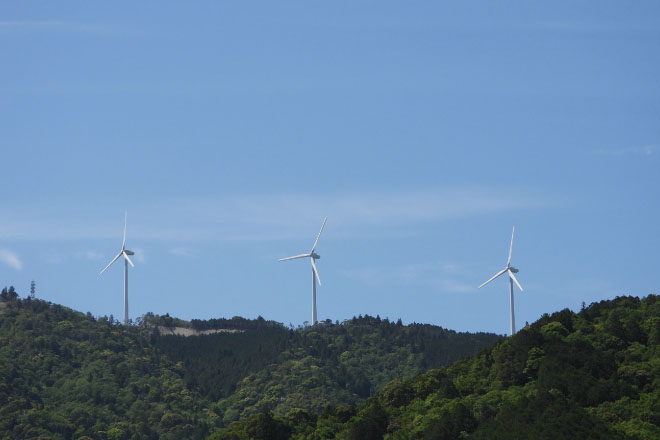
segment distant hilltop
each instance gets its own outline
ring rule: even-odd
[[[220,333],[241,333],[246,330],[234,329],[219,329],[197,330],[193,328],[176,326],[174,327],[161,326],[157,326],[153,328],[162,336],[168,336],[172,335],[188,337],[191,336],[196,336],[213,334]]]

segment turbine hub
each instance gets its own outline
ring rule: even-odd
[[[517,273],[520,271],[518,269],[513,267],[510,267],[508,268],[512,271],[510,272]]]
[[[320,255],[316,254],[317,253],[312,253],[311,257],[316,260],[319,259],[320,259]]]
[[[129,250],[124,250],[124,252],[128,255],[134,255],[134,252]]]

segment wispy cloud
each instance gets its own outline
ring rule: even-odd
[[[114,256],[105,255],[98,251],[89,249],[76,251],[72,250],[64,250],[59,249],[55,250],[49,250],[41,253],[42,260],[49,264],[61,264],[74,259],[84,260],[94,262],[102,261],[110,258]]]
[[[151,201],[146,201],[135,207],[129,207],[128,239],[168,241],[181,244],[192,241],[254,241],[298,238],[309,235],[309,230],[317,228],[324,216],[329,217],[327,230],[332,230],[336,238],[414,236],[420,224],[429,224],[454,219],[488,215],[504,211],[539,209],[558,203],[550,197],[520,189],[501,187],[452,187],[446,188],[391,192],[370,192],[326,195],[294,194],[259,195],[240,195],[206,198],[187,198]],[[123,207],[104,207],[102,212],[86,212],[86,218],[77,222],[67,217],[70,210],[66,203],[12,206],[13,217],[0,220],[0,238],[13,239],[49,239],[58,240],[121,239]]]
[[[84,251],[79,251],[74,253],[74,256],[77,258],[83,259],[91,261],[98,261],[103,259],[104,255],[101,253],[97,251],[93,250],[86,250]]]
[[[558,33],[588,33],[595,34],[618,33],[626,33],[657,32],[657,28],[653,22],[643,23],[639,22],[631,23],[627,23],[620,20],[613,21],[591,20],[543,20],[539,21],[528,21],[512,23],[503,23],[495,24],[496,27],[504,27],[508,29],[534,30]]]
[[[596,151],[600,154],[611,156],[635,155],[638,156],[649,156],[657,154],[660,154],[660,145],[647,145],[645,146],[632,147],[617,149],[613,149],[607,150],[603,149]]]
[[[176,247],[178,248],[173,248],[169,250],[170,254],[179,256],[188,257],[194,256],[194,252],[190,249],[181,247]]]
[[[147,262],[146,256],[146,252],[144,249],[140,248],[133,248],[134,255],[132,259],[133,260],[137,263],[143,264]]]
[[[477,288],[470,282],[463,279],[467,276],[464,266],[456,264],[438,263],[422,263],[383,267],[368,267],[346,270],[341,273],[344,277],[365,285],[373,287],[396,285],[409,287],[414,286],[430,287],[442,293],[452,293],[456,294],[476,292]]]
[[[6,249],[0,249],[0,261],[10,267],[16,270],[20,270],[23,268],[23,264],[18,255],[11,251]]]
[[[131,30],[99,23],[66,21],[60,20],[6,20],[0,22],[0,34],[41,33],[69,33],[92,34],[103,36],[134,36],[142,33],[135,30]]]

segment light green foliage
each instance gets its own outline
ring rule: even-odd
[[[280,434],[297,436],[318,431],[321,438],[335,432],[352,417],[338,406],[361,402],[395,377],[410,377],[426,369],[427,365],[436,366],[457,358],[466,357],[497,341],[500,337],[490,334],[459,334],[436,327],[415,325],[407,326],[372,317],[356,318],[343,324],[329,322],[310,328],[293,330],[271,321],[234,318],[187,322],[168,316],[160,317],[149,314],[140,319],[140,326],[123,326],[111,318],[96,318],[39,300],[20,300],[7,289],[0,318],[0,438],[83,438],[113,439],[152,438],[203,438],[217,427],[226,426],[233,420],[253,421],[254,429],[241,431],[243,436],[260,436],[268,426],[284,426]],[[150,329],[159,326],[191,326],[198,330],[228,329],[223,333],[192,337],[157,336]],[[316,420],[319,412],[328,415],[317,428]],[[275,420],[274,416],[285,418],[286,423]]]
[[[186,362],[185,378],[190,388],[198,389],[208,397],[218,399],[214,407],[225,425],[259,413],[264,406],[269,408],[275,416],[284,416],[297,407],[319,415],[327,405],[354,404],[362,402],[393,379],[412,377],[432,367],[438,367],[457,359],[468,357],[500,340],[497,335],[459,333],[428,325],[411,324],[407,326],[377,317],[361,316],[339,324],[328,321],[303,329],[291,330],[267,321],[242,323],[245,332],[238,334],[217,334],[193,338],[168,336],[156,338],[156,345],[163,350],[173,359]],[[213,324],[225,327],[233,324],[229,320],[216,320]],[[209,328],[211,321],[194,323],[199,328]]]
[[[97,319],[45,302],[7,298],[0,319],[0,438],[178,439],[182,438],[245,439],[544,439],[626,439],[643,440],[660,438],[660,354],[659,349],[660,297],[651,295],[643,299],[624,297],[592,304],[578,314],[565,310],[549,315],[469,359],[469,355],[497,338],[493,335],[459,334],[430,326],[394,324],[380,318],[362,317],[339,324],[326,324],[295,331],[262,319],[251,321],[240,318],[196,323],[200,327],[240,325],[244,332],[186,338],[153,336],[145,327],[124,327],[106,318]],[[444,366],[452,358],[467,358]]]
[[[39,300],[13,301],[0,318],[0,437],[65,439],[82,437],[114,439],[145,438],[179,438],[184,431],[189,438],[202,438],[212,421],[200,410],[209,403],[187,389],[179,369],[156,352],[150,344],[150,336],[137,329],[120,326],[104,318],[97,319]]]
[[[296,435],[296,422],[289,420],[293,439],[331,438],[440,439],[616,439],[660,439],[660,355],[657,342],[658,320],[660,316],[660,297],[652,295],[642,299],[625,297],[593,304],[577,315],[567,310],[548,315],[478,356],[427,372],[410,379],[392,381],[365,404],[359,405],[348,422],[337,425],[329,422],[332,418],[324,413],[316,419],[316,430],[310,432],[308,423],[306,435]]]

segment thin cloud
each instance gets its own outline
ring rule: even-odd
[[[436,288],[441,292],[454,293],[473,293],[478,291],[478,287],[468,283],[453,279],[444,279],[442,280],[438,280],[435,284]]]
[[[18,255],[11,251],[6,249],[0,249],[0,261],[6,265],[16,270],[20,270],[23,268],[23,264]]]
[[[469,282],[459,279],[464,270],[463,265],[438,263],[419,263],[398,266],[378,267],[367,267],[342,271],[340,275],[357,282],[372,287],[397,285],[406,287],[417,286],[430,287],[443,293],[452,293],[459,294],[477,292],[476,286]]]
[[[41,257],[47,264],[60,264],[71,260],[72,258],[94,262],[102,261],[110,257],[95,250],[86,250],[71,252],[61,252],[58,250],[53,250],[42,253]]]
[[[71,23],[55,20],[26,20],[22,21],[16,20],[18,21],[0,21],[0,31],[13,31],[18,32],[33,31],[56,30],[66,30],[68,31],[78,29],[80,25],[74,25]]]
[[[143,264],[146,263],[146,252],[144,249],[140,248],[135,248],[133,249],[134,255],[132,259],[133,260],[137,263]]]
[[[389,238],[415,235],[419,225],[440,222],[453,219],[490,215],[498,212],[547,208],[557,204],[551,197],[515,188],[471,187],[448,188],[390,192],[372,192],[324,195],[296,194],[262,195],[239,195],[209,198],[185,198],[143,202],[136,210],[129,207],[129,239],[188,242],[193,241],[257,241],[301,238],[308,235],[310,228],[315,229],[325,215],[329,217],[327,229],[339,238]],[[0,219],[0,238],[13,239],[87,240],[94,239],[121,240],[121,222],[117,220],[109,221],[109,207],[95,214],[97,218],[87,218],[84,223],[76,224],[66,217],[68,210],[63,202],[47,206],[12,206],[13,217],[9,219]],[[115,207],[112,212],[123,213],[123,207]]]
[[[506,28],[511,28],[525,30],[532,30],[561,33],[587,33],[596,34],[619,33],[637,33],[658,32],[654,23],[650,22],[646,24],[638,22],[632,23],[627,23],[620,21],[614,21],[562,20],[545,20],[543,21],[519,22],[517,23],[505,24]]]
[[[45,252],[47,253],[42,253],[41,258],[48,264],[60,264],[64,262],[65,260],[65,256],[56,252]]]
[[[104,259],[104,255],[97,251],[91,250],[87,250],[85,251],[80,251],[75,253],[74,256],[78,258],[87,260],[92,261],[96,261]]]
[[[660,153],[660,145],[648,145],[644,146],[636,147],[631,147],[619,149],[603,150],[598,150],[598,153],[605,155],[612,156],[634,155],[639,156],[651,156]]]
[[[113,27],[98,23],[80,22],[76,22],[57,20],[16,20],[14,21],[0,21],[0,33],[9,33],[13,34],[28,33],[77,33],[92,34],[104,36],[135,36],[141,33],[135,30],[129,30],[117,27]]]
[[[187,248],[178,247],[169,250],[169,253],[173,255],[181,256],[186,257],[190,257],[194,256],[194,252]]]

